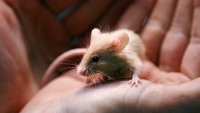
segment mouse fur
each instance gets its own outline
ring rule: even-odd
[[[110,32],[101,32],[98,28],[94,28],[91,33],[91,37],[90,44],[81,61],[77,68],[77,73],[81,75],[90,76],[97,73],[101,73],[105,78],[113,78],[111,79],[126,78],[137,78],[141,74],[141,70],[143,65],[143,61],[145,56],[145,50],[144,45],[138,35],[132,31],[127,29],[123,29],[117,30]]]

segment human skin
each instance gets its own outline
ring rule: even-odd
[[[134,24],[127,24],[132,26],[127,26],[128,28],[133,29],[140,28],[142,29],[141,36],[147,47],[147,57],[148,59],[145,64],[143,73],[141,77],[144,79],[139,87],[130,87],[126,81],[116,81],[111,83],[94,86],[88,86],[85,82],[85,78],[76,76],[75,69],[52,81],[43,88],[37,94],[24,108],[21,112],[24,113],[57,112],[62,113],[71,111],[80,113],[83,112],[101,112],[105,113],[116,112],[150,112],[162,113],[169,112],[199,112],[197,108],[198,108],[200,100],[199,94],[200,92],[199,81],[200,83],[199,74],[200,76],[199,69],[200,65],[198,57],[199,55],[199,34],[198,30],[200,26],[197,20],[199,20],[199,5],[198,0],[191,1],[183,0],[177,4],[187,4],[184,2],[190,2],[196,7],[190,7],[183,5],[184,7],[179,7],[180,11],[176,10],[175,16],[171,15],[176,8],[168,8],[171,7],[175,7],[175,3],[171,0],[167,1],[163,0],[159,0],[154,8],[150,18],[144,29],[139,25],[134,23],[141,22],[141,20],[131,22]],[[186,32],[181,32],[182,27],[176,27],[177,23],[184,26],[190,25],[192,27],[186,30],[187,32],[191,33],[185,43],[177,44],[181,40],[174,40],[170,43],[169,41],[173,37],[177,37],[177,34]],[[166,55],[172,57],[178,55],[182,60],[178,62],[167,62],[168,59],[164,57]],[[181,51],[177,51],[176,54],[170,51],[177,50],[173,43],[175,43],[181,47],[183,46],[186,48]],[[51,33],[50,27],[45,27],[44,35],[45,34]],[[181,19],[188,18],[187,22],[176,21],[175,17]],[[191,20],[189,18],[189,10],[193,11],[193,16]],[[184,15],[180,12],[188,8],[188,12]],[[142,16],[139,18],[143,19],[145,17],[134,13],[130,16]],[[120,21],[117,26],[123,26],[123,20]],[[53,19],[49,16],[42,18],[49,20]],[[35,21],[30,21],[30,18],[28,18],[30,24],[34,24]],[[171,63],[176,63],[175,67],[171,66]],[[42,9],[38,8],[29,11],[34,11],[38,9],[42,11]],[[37,20],[39,21],[41,18],[39,15]],[[195,61],[191,63],[191,59],[195,59]],[[164,8],[166,10],[160,10],[160,8]],[[165,17],[165,13],[170,14]],[[167,47],[172,47],[169,51]],[[167,37],[171,37],[168,41]],[[32,13],[27,13],[25,16]],[[188,47],[185,47],[186,42]],[[37,38],[40,40],[41,36]],[[59,32],[64,30],[60,29]],[[39,34],[34,32],[33,34]],[[165,35],[166,33],[171,35]],[[165,45],[171,45],[166,47]],[[23,11],[22,9],[18,11]],[[32,1],[30,0],[26,2]],[[124,15],[125,17],[126,11]]]
[[[0,27],[0,62],[0,109],[0,113],[15,113],[19,112],[22,108],[33,96],[38,90],[38,88],[41,84],[41,78],[50,62],[53,61],[56,56],[61,53],[68,50],[73,45],[69,45],[69,40],[73,39],[73,37],[69,37],[66,32],[64,27],[61,25],[60,21],[56,17],[56,13],[54,16],[51,11],[44,4],[39,1],[35,0],[26,0],[28,1],[20,0],[4,0],[0,2],[0,18],[1,22]],[[69,5],[78,1],[75,1],[72,0],[65,3]],[[87,30],[89,28],[87,26],[83,29]],[[126,3],[125,5],[122,7],[126,7]]]
[[[200,25],[197,21],[200,17],[198,11],[200,4],[197,0],[192,1],[190,0],[181,0],[176,3],[179,4],[175,7],[175,1],[171,0],[172,1],[159,0],[157,3],[151,15],[149,20],[141,34],[141,36],[147,47],[147,60],[145,61],[142,76],[142,84],[138,87],[130,87],[127,81],[117,81],[105,84],[97,84],[92,86],[84,84],[85,78],[81,81],[74,78],[77,77],[75,69],[67,73],[66,73],[61,77],[52,81],[38,93],[22,111],[22,113],[26,113],[32,110],[32,113],[49,112],[57,112],[62,113],[66,112],[91,113],[114,113],[118,112],[129,113],[135,112],[144,113],[175,113],[179,112],[184,113],[194,113],[199,112],[200,98],[200,89],[199,84],[200,80],[199,75],[200,75],[199,70],[200,65],[198,57],[199,55],[199,45],[198,41],[200,34],[196,31],[199,29]],[[181,59],[181,61],[174,60],[173,58]],[[165,57],[166,54],[172,61]],[[175,14],[173,17],[172,14],[175,10]],[[182,11],[188,9],[186,13]],[[42,104],[38,104],[38,102],[43,102]],[[164,13],[170,14],[165,16]],[[195,61],[191,61],[192,57]],[[193,15],[190,14],[193,10]],[[196,6],[194,8],[190,5]],[[174,11],[170,8],[173,7]]]
[[[28,61],[27,56],[24,45],[23,44],[22,37],[19,24],[14,13],[11,8],[6,5],[3,1],[0,1],[0,22],[1,20],[0,27],[0,113],[15,113],[19,111],[36,92],[38,87],[33,78],[33,77]]]
[[[52,0],[47,3],[43,1],[37,0],[29,0],[25,1],[21,0],[4,0],[15,11],[18,16],[27,50],[28,52],[28,56],[34,76],[36,76],[37,80],[41,83],[41,78],[48,66],[57,56],[66,51],[73,48],[82,46],[80,43],[83,41],[88,40],[85,38],[80,38],[93,28],[90,26],[94,26],[99,23],[106,23],[113,22],[113,25],[119,19],[115,17],[119,17],[130,3],[130,0],[120,0],[120,1],[115,3],[111,0],[106,0],[103,2],[98,2],[98,0],[88,1],[74,0],[60,1],[56,1],[52,2]],[[73,6],[75,7],[70,14],[65,17],[61,18],[60,15],[64,12],[60,11],[63,7],[70,6],[78,2],[78,5]],[[90,11],[94,11],[95,7],[98,3],[98,8],[95,13]],[[104,16],[103,15],[109,10],[109,14]],[[122,10],[120,11],[113,10],[117,8]],[[58,3],[56,9],[54,2]],[[74,43],[74,40],[78,40],[78,42]],[[126,2],[119,5],[122,1]]]

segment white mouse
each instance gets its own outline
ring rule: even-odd
[[[143,65],[143,61],[145,56],[145,48],[143,43],[138,35],[132,31],[127,29],[122,29],[111,32],[102,32],[97,28],[92,29],[90,44],[81,61],[77,68],[77,73],[81,75],[91,76],[97,73],[103,74],[102,75],[104,79],[106,79],[113,78],[111,79],[128,78],[132,78],[129,83],[132,85],[136,85],[137,86],[140,81],[139,77],[141,73]]]

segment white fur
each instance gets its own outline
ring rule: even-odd
[[[118,55],[125,58],[128,62],[131,67],[134,71],[134,73],[132,76],[132,80],[131,84],[137,84],[139,80],[138,76],[142,73],[141,72],[143,65],[143,61],[145,54],[145,50],[144,45],[141,40],[139,36],[137,34],[130,30],[126,29],[117,30],[113,32],[101,33],[99,29],[96,28],[92,30],[91,37],[91,41],[88,50],[83,57],[83,58],[78,68],[78,72],[80,75],[81,70],[84,70],[80,68],[85,68],[86,65],[89,60],[94,52],[105,49],[106,48],[112,47],[113,43],[114,44],[114,48],[112,49],[116,49]],[[138,79],[134,79],[137,78],[138,78]]]

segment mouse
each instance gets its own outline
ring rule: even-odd
[[[99,31],[101,30],[97,28],[93,28],[90,37],[90,42],[89,46],[84,54],[80,63],[78,64],[77,69],[77,74],[85,76],[90,77],[94,76],[96,74],[100,74],[101,76],[101,80],[110,80],[110,79],[114,80],[124,78],[131,78],[131,79],[128,83],[132,85],[136,85],[136,86],[140,83],[142,83],[139,77],[141,73],[143,66],[143,62],[145,58],[145,47],[141,39],[140,40],[140,36],[133,31],[128,29],[120,29],[109,32],[105,32]]]

